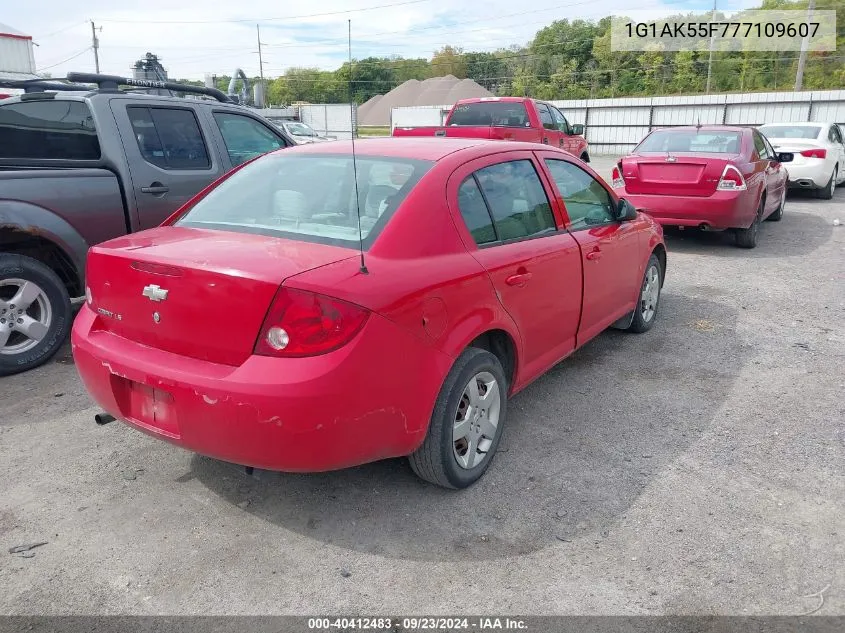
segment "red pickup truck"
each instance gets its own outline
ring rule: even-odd
[[[571,125],[560,111],[549,103],[521,97],[485,97],[458,101],[449,113],[444,126],[414,127],[395,127],[392,136],[484,138],[491,139],[541,143],[561,148],[589,163],[588,143],[584,137],[584,125]]]

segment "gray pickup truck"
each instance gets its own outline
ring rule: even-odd
[[[165,82],[156,82],[101,75],[69,73],[67,83],[37,81],[0,83],[0,87],[25,89],[24,95],[0,100],[0,376],[26,371],[48,360],[66,340],[72,320],[71,300],[85,295],[85,260],[89,246],[128,233],[157,226],[188,200],[227,171],[257,155],[295,144],[289,135],[255,113],[230,101],[222,91]],[[136,89],[152,88],[197,95],[201,98],[150,95]]]

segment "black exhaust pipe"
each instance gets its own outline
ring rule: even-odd
[[[102,426],[115,421],[115,417],[107,413],[99,413],[94,416],[96,424]]]

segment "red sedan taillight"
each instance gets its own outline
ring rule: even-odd
[[[611,182],[613,188],[619,188],[624,187],[624,180],[620,166],[616,165],[613,169],[612,174],[612,184]]]
[[[277,293],[266,317],[254,350],[257,355],[284,357],[298,357],[319,355],[335,350],[349,342],[363,327],[369,315],[369,311],[359,306],[327,296],[300,290],[281,288]]]
[[[717,190],[738,191],[746,190],[746,183],[740,171],[735,166],[728,164],[725,168],[717,186]]]
[[[801,155],[808,158],[818,158],[822,159],[826,158],[826,149],[809,149],[800,152]]]

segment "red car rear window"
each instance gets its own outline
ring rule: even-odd
[[[741,145],[740,132],[712,130],[657,130],[644,139],[634,152],[679,152],[734,154],[739,153]]]
[[[477,102],[475,103],[459,104],[454,108],[449,120],[449,125],[474,126],[520,127],[525,127],[530,125],[526,108],[522,102]]]
[[[345,246],[358,246],[360,209],[360,235],[366,248],[373,242],[410,191],[434,163],[427,161],[375,156],[357,156],[357,171],[350,154],[325,154],[305,155],[283,153],[265,155],[227,178],[200,200],[177,221],[176,225],[272,235],[303,241]],[[357,176],[358,205],[356,199],[355,172]]]

